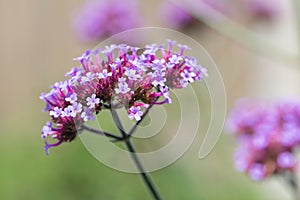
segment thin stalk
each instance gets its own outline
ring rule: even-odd
[[[289,188],[292,191],[293,195],[293,199],[296,200],[300,200],[299,186],[298,183],[296,174],[292,172],[287,172],[283,173],[277,174],[280,179],[284,181],[284,182]]]
[[[300,200],[299,189],[299,187],[296,175],[295,173],[289,173],[288,176],[287,181],[294,194],[294,199],[296,200]]]
[[[294,12],[296,19],[296,25],[298,40],[298,49],[300,52],[300,2],[299,0],[295,0],[293,1],[294,3]]]
[[[91,127],[89,127],[83,124],[82,126],[83,130],[86,130],[91,132],[94,133],[105,136],[115,139],[119,141],[122,140],[122,137],[115,135],[111,133],[106,132],[98,130],[99,129],[95,129]]]
[[[136,151],[132,142],[131,143],[131,138],[126,139],[128,140],[124,140],[124,142],[127,148],[130,153],[130,155],[139,171],[142,178],[145,184],[150,192],[152,196],[155,200],[162,200],[162,198],[159,193],[155,184],[150,175],[145,169]]]
[[[125,131],[117,112],[112,108],[111,107],[111,112],[113,119],[114,122],[116,126],[120,132],[122,134],[124,143],[126,147],[130,153],[130,155],[136,166],[139,171],[139,175],[140,175],[144,183],[148,190],[151,194],[154,200],[162,200],[162,198],[159,193],[155,184],[150,175],[147,171],[143,165],[141,160],[136,152],[135,148],[132,142],[131,143],[131,139],[129,136]],[[143,119],[139,120],[142,121],[142,120]]]
[[[139,124],[141,123],[149,112],[150,110],[153,106],[155,102],[158,102],[156,101],[160,98],[158,96],[152,104],[150,104],[150,105],[145,111],[141,117],[142,118],[138,121],[136,123],[131,129],[128,133],[128,136],[131,137],[134,133]]]
[[[125,131],[120,119],[116,110],[112,107],[111,106],[110,110],[113,120],[120,133],[122,134],[123,139],[126,138],[127,138],[127,133]]]
[[[143,115],[142,115],[140,120],[135,123],[135,124],[128,133],[129,138],[131,135],[132,137],[132,135],[135,131],[139,124],[143,121],[145,117],[149,112],[151,108],[152,108],[154,104],[151,104],[145,111]]]

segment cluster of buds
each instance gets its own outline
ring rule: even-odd
[[[300,102],[292,101],[288,101],[270,104],[259,102],[255,102],[241,101],[231,113],[227,123],[229,132],[233,133],[237,137],[239,144],[238,148],[235,154],[235,164],[238,171],[245,172],[254,180],[262,180],[272,175],[279,174],[283,174],[287,172],[293,172],[297,167],[297,160],[294,153],[300,142]]]
[[[156,105],[169,104],[172,102],[169,94],[169,89],[184,88],[191,82],[202,80],[203,75],[207,75],[206,69],[200,66],[197,62],[195,58],[183,55],[185,50],[189,48],[185,45],[178,44],[178,50],[176,53],[173,48],[175,41],[167,40],[168,44],[166,49],[163,45],[151,44],[141,48],[129,46],[125,44],[106,46],[103,50],[98,49],[86,52],[81,56],[74,59],[80,62],[81,66],[74,68],[65,75],[70,78],[65,81],[55,83],[49,93],[43,93],[40,98],[45,101],[46,105],[45,111],[48,111],[52,121],[46,123],[42,130],[42,138],[53,137],[58,142],[50,144],[46,142],[45,150],[48,154],[48,148],[56,146],[64,142],[72,141],[76,136],[77,130],[81,130],[84,122],[95,119],[95,114],[99,113],[102,109],[109,108],[113,105],[117,104],[122,106],[127,110],[129,119],[139,121],[147,108],[151,105]]]

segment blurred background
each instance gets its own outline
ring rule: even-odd
[[[297,57],[298,48],[295,9],[292,1],[274,0],[209,0],[165,1],[161,0],[145,1],[134,1],[132,5],[123,0],[115,1],[117,5],[111,5],[103,10],[102,6],[108,2],[102,3],[98,9],[90,9],[99,6],[83,0],[47,1],[30,0],[18,1],[0,0],[0,83],[1,96],[0,113],[1,137],[0,144],[0,199],[24,200],[41,199],[73,200],[80,199],[150,199],[139,177],[133,174],[126,174],[106,167],[89,154],[79,139],[69,144],[64,144],[53,150],[47,157],[43,149],[44,144],[40,137],[41,129],[48,117],[46,113],[41,112],[45,105],[39,98],[41,92],[47,91],[54,82],[64,79],[65,72],[77,65],[72,59],[80,55],[86,50],[92,48],[112,34],[130,28],[148,26],[157,26],[175,29],[193,38],[205,48],[218,66],[223,78],[227,95],[228,111],[239,98],[246,97],[274,100],[285,97],[298,97],[300,88],[299,65]],[[153,177],[165,199],[178,199],[225,200],[229,199],[264,200],[291,199],[288,188],[274,178],[261,183],[251,181],[246,175],[235,172],[232,155],[236,145],[234,139],[223,133],[218,143],[209,156],[202,160],[198,160],[198,152],[203,137],[199,137],[182,157],[169,167],[152,173]],[[97,25],[99,18],[90,13],[98,10],[96,15],[108,13],[107,19],[100,19],[100,28],[88,29]],[[122,12],[121,19],[112,20],[119,17],[111,12],[114,8],[116,13]],[[127,11],[117,7],[131,5]],[[133,19],[132,24],[126,22]],[[124,26],[119,29],[120,24]]]

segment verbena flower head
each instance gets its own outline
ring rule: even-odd
[[[104,37],[107,37],[120,32],[133,28],[140,26],[142,20],[140,15],[138,11],[138,6],[136,0],[89,0],[79,11],[74,21],[74,27],[78,35],[82,40],[87,41],[93,41],[98,40]]]
[[[184,51],[189,48],[187,46],[178,44],[179,48],[175,51],[173,48],[176,42],[168,40],[167,49],[163,45],[151,44],[141,48],[129,46],[125,44],[107,46],[103,49],[97,49],[92,51],[88,51],[79,57],[74,59],[80,63],[80,67],[75,67],[65,75],[70,78],[64,81],[55,83],[49,93],[43,93],[40,98],[45,101],[46,105],[45,111],[49,112],[51,118],[51,122],[47,122],[42,131],[42,138],[52,137],[58,142],[51,144],[46,143],[45,149],[47,153],[50,147],[56,146],[64,142],[72,141],[76,136],[78,129],[80,132],[83,123],[87,121],[95,119],[95,114],[98,114],[102,110],[114,104],[121,104],[127,111],[129,119],[139,121],[143,115],[145,109],[152,105],[170,104],[172,101],[169,95],[169,89],[183,88],[192,82],[202,80],[203,76],[207,76],[207,70],[199,65],[194,57],[184,56]]]
[[[193,18],[190,14],[180,7],[176,5],[170,1],[168,0],[166,0],[161,4],[159,12],[163,22],[167,27],[178,29],[187,27],[188,26],[192,23],[194,19]]]
[[[236,136],[238,141],[238,148],[235,154],[235,165],[238,171],[245,172],[254,180],[262,180],[272,175],[282,173],[286,171],[292,171],[296,169],[298,162],[294,154],[295,150],[300,144],[300,102],[294,101],[287,101],[278,103],[270,104],[259,102],[252,102],[243,100],[237,105],[230,114],[227,123],[228,131]]]

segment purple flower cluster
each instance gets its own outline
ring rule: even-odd
[[[190,7],[202,16],[209,19],[220,20],[220,14],[226,16],[230,18],[242,18],[248,22],[270,21],[276,18],[276,16],[280,15],[281,11],[278,4],[273,2],[273,0],[239,0],[234,4],[228,4],[228,1],[224,0],[194,0],[192,4],[187,4],[183,9],[180,4],[176,5],[174,1],[168,0],[164,0],[160,7],[160,15],[165,26],[172,28],[179,29],[187,28],[196,25],[196,18],[194,18],[193,14],[188,12]]]
[[[87,41],[92,41],[101,39],[129,29],[139,27],[141,23],[141,16],[139,15],[137,3],[135,0],[89,0],[80,10],[74,21],[74,27],[78,35],[82,40]]]
[[[161,4],[160,8],[159,13],[160,11],[160,15],[164,24],[165,25],[170,28],[180,29],[181,28],[185,28],[191,24],[193,22],[194,18],[187,12],[183,9],[173,3],[168,0],[166,0]]]
[[[255,20],[271,20],[278,16],[280,12],[280,8],[278,3],[273,2],[273,0],[241,0],[242,5],[242,9],[240,10],[244,10],[244,14],[247,15]]]
[[[70,77],[68,80],[56,83],[52,86],[52,90],[46,94],[42,94],[40,98],[45,101],[46,105],[45,110],[49,112],[52,122],[47,122],[42,131],[42,138],[46,138],[50,136],[58,141],[52,144],[46,143],[45,149],[47,153],[50,147],[56,146],[64,142],[72,141],[76,136],[77,130],[81,130],[82,124],[87,121],[95,119],[94,115],[114,104],[122,105],[127,110],[129,118],[139,121],[143,115],[145,109],[154,104],[159,105],[172,102],[169,93],[169,89],[181,88],[185,87],[190,83],[201,80],[203,75],[207,76],[207,71],[197,63],[195,58],[182,55],[188,46],[178,44],[178,52],[175,52],[173,47],[176,42],[167,39],[168,43],[167,49],[163,45],[151,44],[141,48],[129,46],[125,44],[107,46],[103,49],[88,51],[81,56],[74,59],[80,62],[81,66],[74,68],[65,75]]]
[[[270,104],[258,102],[241,101],[230,114],[227,123],[228,130],[237,137],[239,144],[238,148],[235,154],[235,164],[238,171],[245,172],[254,180],[261,180],[272,175],[282,173],[286,171],[292,171],[296,169],[298,162],[294,154],[295,149],[300,146],[300,102],[294,101],[287,101],[278,103]]]

